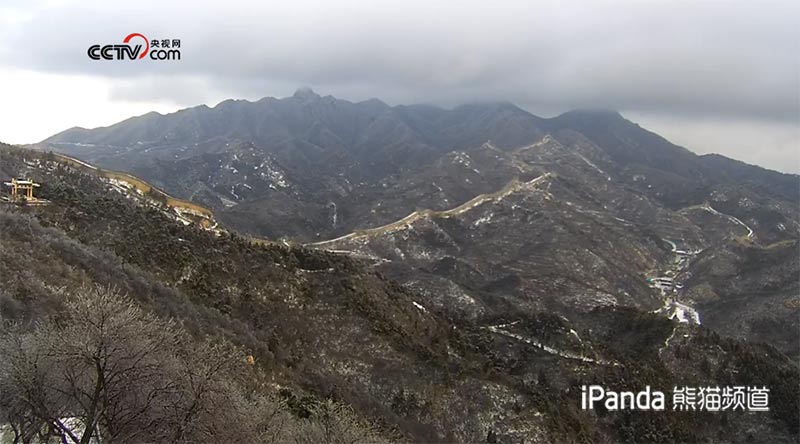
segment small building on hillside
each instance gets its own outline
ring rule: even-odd
[[[40,187],[40,184],[30,179],[20,179],[12,178],[10,182],[4,182],[4,185],[10,188],[8,196],[4,196],[4,200],[16,203],[42,203],[47,202],[34,196],[34,189]]]

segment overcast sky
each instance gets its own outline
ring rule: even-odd
[[[0,142],[33,143],[72,126],[97,127],[153,110],[167,112],[204,103],[213,105],[227,98],[284,97],[303,85],[350,101],[377,97],[391,104],[426,103],[448,106],[477,101],[508,100],[545,118],[576,107],[615,108],[632,120],[698,153],[715,152],[781,171],[800,172],[800,135],[798,128],[800,93],[800,2],[668,1],[432,1],[284,1],[247,3],[234,0],[173,2],[144,0],[121,2],[85,0],[3,0],[0,6]],[[181,61],[92,61],[85,54],[90,45],[117,43],[134,31],[153,39],[181,39]]]

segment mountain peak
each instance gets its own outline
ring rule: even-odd
[[[625,119],[617,110],[605,108],[578,108],[561,114],[558,118],[587,118],[596,119],[600,118],[605,119]]]
[[[321,97],[311,88],[309,87],[301,87],[296,90],[292,97],[302,99],[317,99]]]

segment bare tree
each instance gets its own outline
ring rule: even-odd
[[[349,406],[329,400],[324,400],[310,407],[311,415],[300,423],[300,427],[293,433],[293,440],[298,444],[311,444],[321,442],[339,444],[372,443],[386,442],[378,433],[377,429],[373,424],[357,416]]]
[[[4,411],[17,418],[10,422],[19,430],[24,442],[30,434],[40,435],[43,424],[65,440],[77,444],[96,442],[172,442],[213,435],[216,430],[223,430],[231,424],[218,424],[215,417],[227,415],[236,398],[236,374],[244,365],[244,354],[228,344],[192,341],[173,321],[165,321],[145,312],[130,299],[109,288],[94,287],[85,289],[68,299],[60,316],[38,325],[32,331],[24,332],[19,328],[12,329],[0,340],[0,351],[6,358],[0,369],[0,385],[3,389]]]
[[[67,301],[60,317],[39,325],[29,333],[16,331],[6,335],[2,343],[3,352],[8,358],[0,379],[17,387],[13,402],[27,411],[27,417],[46,423],[66,439],[76,444],[87,444],[94,440],[121,442],[142,439],[153,431],[157,403],[177,392],[176,382],[167,374],[167,366],[182,335],[172,322],[162,320],[144,312],[129,299],[109,288],[86,288]]]
[[[41,418],[58,417],[66,410],[63,405],[58,405],[54,393],[47,393],[44,383],[48,372],[47,361],[42,353],[42,349],[31,343],[33,338],[26,336],[14,336],[7,333],[0,344],[0,353],[5,359],[0,360],[0,411],[15,435],[14,443],[30,443],[37,439],[45,442],[44,435],[48,434],[52,425]]]
[[[262,376],[253,365],[248,365],[245,352],[224,341],[192,338],[175,322],[161,319],[141,309],[134,301],[110,288],[93,287],[83,289],[67,299],[64,309],[57,317],[46,319],[32,328],[13,326],[0,336],[0,412],[15,434],[15,443],[54,442],[65,444],[162,442],[177,443],[204,442],[319,442],[348,443],[381,441],[371,424],[358,418],[351,409],[330,401],[317,402],[309,419],[295,418],[284,404],[266,395]]]

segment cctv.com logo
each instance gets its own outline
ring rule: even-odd
[[[148,56],[152,60],[181,60],[181,41],[177,39],[150,40],[142,34],[138,33],[131,33],[123,39],[123,44],[93,45],[89,47],[87,53],[90,59],[95,60],[141,60]]]

